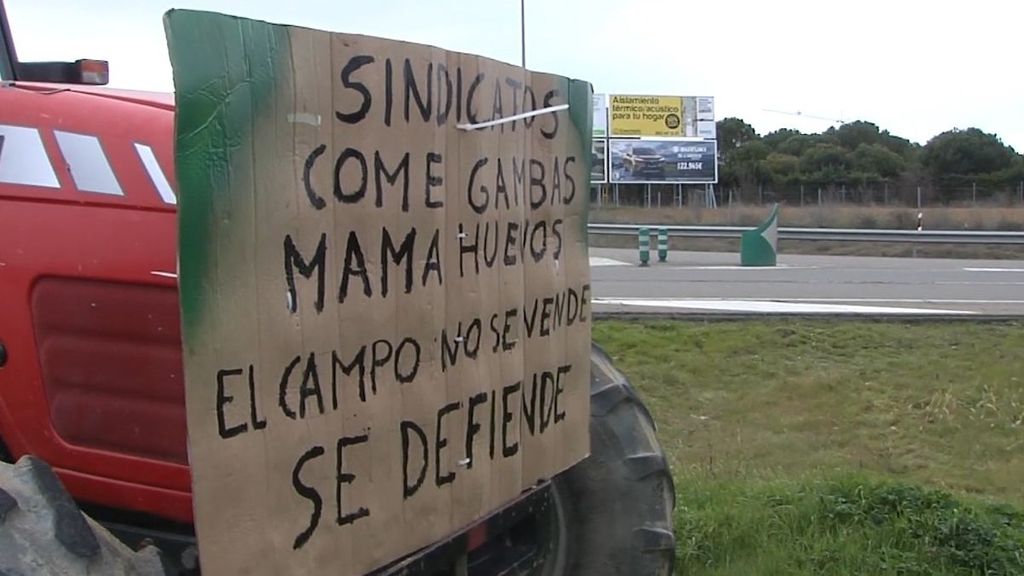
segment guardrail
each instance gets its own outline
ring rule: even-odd
[[[1024,244],[1024,232],[1010,231],[903,230],[889,229],[874,230],[819,228],[787,228],[779,227],[778,234],[779,239],[794,240],[922,243],[995,244]],[[715,226],[645,225],[589,223],[588,230],[589,234],[604,235],[623,235],[636,236],[641,228],[648,228],[653,235],[660,228],[666,229],[670,237],[715,238],[737,238],[752,227]]]

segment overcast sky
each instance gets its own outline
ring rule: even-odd
[[[534,69],[590,80],[599,93],[714,95],[717,117],[740,116],[762,133],[784,126],[815,133],[832,125],[809,115],[835,120],[866,120],[921,144],[945,129],[975,127],[997,134],[1020,153],[1024,150],[1024,1],[807,0],[717,0],[701,2],[645,0],[526,0],[527,66]],[[172,83],[161,16],[169,8],[195,8],[333,31],[359,33],[432,44],[519,64],[520,55],[519,0],[105,0],[5,0],[22,60],[97,58],[111,61],[111,86],[170,92]]]

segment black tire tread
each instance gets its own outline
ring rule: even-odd
[[[656,427],[651,414],[623,374],[615,368],[609,356],[596,344],[591,347],[591,456],[570,470],[555,483],[564,501],[570,538],[565,575],[586,574],[590,576],[668,576],[674,570],[675,540],[672,517],[675,506],[675,486],[665,455],[657,440]]]

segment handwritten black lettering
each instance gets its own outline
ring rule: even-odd
[[[527,194],[526,190],[527,182],[527,166],[528,162],[524,159],[520,162],[518,158],[512,157],[513,183],[513,199],[516,207],[520,206],[521,198],[525,198]]]
[[[256,396],[256,385],[253,365],[249,363],[248,370],[248,382],[250,406],[250,419],[254,430],[261,430],[266,428],[267,422],[265,418],[260,418],[257,405]]]
[[[356,276],[360,277],[363,283],[363,292],[366,297],[370,297],[372,293],[370,282],[366,267],[365,260],[358,237],[355,231],[350,231],[347,239],[345,261],[338,294],[338,302],[343,304],[347,296],[350,278],[352,276]]]
[[[371,357],[370,378],[372,391],[376,396],[377,390],[377,370],[387,365],[392,359],[394,351],[393,345],[387,339],[378,339],[371,344]]]
[[[422,285],[426,287],[429,275],[432,271],[436,273],[438,287],[443,285],[442,270],[440,259],[440,249],[439,245],[440,239],[440,229],[435,229],[430,245],[428,249],[427,257],[422,276]]]
[[[556,261],[560,258],[563,247],[563,241],[561,229],[563,225],[563,220],[560,218],[553,220],[551,227],[552,233],[555,239],[556,247],[553,253],[553,257]]]
[[[579,302],[579,296],[575,290],[569,287],[566,292],[567,306],[566,326],[572,326],[576,321],[579,314],[580,307]]]
[[[428,152],[426,163],[426,175],[425,204],[427,208],[440,208],[444,206],[444,202],[443,198],[435,200],[432,197],[432,188],[439,187],[445,183],[442,175],[435,175],[432,170],[433,165],[443,163],[443,157],[440,153]],[[448,106],[450,107],[450,94]]]
[[[410,337],[405,337],[395,349],[394,360],[394,372],[396,380],[402,384],[411,383],[415,378],[419,370],[421,357],[421,347],[417,340]],[[411,348],[412,362],[403,362],[403,358],[407,358],[407,350]],[[402,368],[403,364],[408,366],[407,370],[403,371]]]
[[[536,407],[538,395],[538,379],[537,374],[533,374],[529,387],[524,386],[521,399],[521,421],[526,424],[526,427],[531,435],[535,435],[536,426]],[[529,396],[527,396],[527,390],[529,390]]]
[[[563,203],[566,205],[570,205],[574,200],[576,192],[576,182],[570,170],[570,165],[576,162],[576,156],[567,156],[563,164],[564,176],[566,181],[567,191],[563,199]]]
[[[326,146],[322,144],[314,148],[305,160],[302,181],[308,198],[311,205],[315,210],[320,210],[326,207],[326,202],[322,197],[317,194],[312,185],[311,174],[313,168],[317,160],[326,150]]]
[[[508,458],[513,456],[519,452],[519,444],[518,440],[509,445],[509,429],[508,425],[512,422],[515,415],[511,410],[515,403],[510,404],[509,397],[520,392],[523,383],[520,381],[511,385],[507,385],[502,388],[502,453],[503,457]]]
[[[319,381],[319,374],[317,369],[315,353],[310,352],[304,369],[299,391],[299,419],[306,419],[306,402],[308,398],[315,397],[318,411],[322,416],[324,413],[324,406],[321,388]]]
[[[374,156],[374,166],[376,193],[375,206],[380,209],[383,205],[383,186],[382,177],[390,185],[394,187],[400,176],[403,177],[402,186],[402,212],[409,212],[409,187],[410,183],[409,174],[409,166],[410,154],[406,152],[393,171],[389,171],[383,160],[379,151],[375,151]]]
[[[392,122],[393,98],[393,65],[391,59],[387,58],[385,61],[385,102],[384,125],[390,127]]]
[[[225,406],[229,404],[234,400],[233,396],[227,394],[225,380],[229,377],[240,376],[244,373],[243,368],[226,370],[224,369],[218,371],[216,376],[217,386],[217,393],[216,408],[219,436],[223,439],[228,439],[244,433],[248,431],[248,425],[244,422],[228,427],[226,423]]]
[[[466,101],[466,116],[470,124],[475,124],[479,123],[475,108],[473,107],[475,93],[479,86],[483,81],[485,77],[483,73],[478,73],[471,82],[468,91]]]
[[[553,167],[551,172],[552,180],[551,198],[550,201],[552,206],[562,201],[562,188],[561,183],[562,175],[558,156],[555,156],[553,160]]]
[[[484,223],[485,230],[484,235],[483,253],[485,266],[489,269],[493,268],[498,252],[499,238],[499,222],[495,221],[488,221]],[[478,222],[477,227],[480,227]]]
[[[547,221],[540,221],[535,224],[530,235],[530,251],[534,261],[539,263],[543,259],[547,252],[547,239],[548,235],[547,230]],[[538,248],[538,233],[539,231],[540,244]]]
[[[503,261],[506,266],[514,266],[517,261],[517,256],[513,249],[517,246],[519,241],[518,237],[519,223],[511,221],[507,223],[506,239],[505,244]]]
[[[410,119],[410,102],[414,100],[417,107],[424,122],[429,122],[432,108],[433,86],[433,63],[428,62],[426,74],[426,99],[424,100],[418,87],[410,59],[404,59],[403,74],[405,89],[405,102],[404,113],[405,121],[408,123]]]
[[[559,423],[565,420],[566,414],[564,410],[559,408],[559,400],[564,392],[564,389],[562,377],[566,375],[571,371],[572,367],[571,365],[562,365],[557,368],[555,395],[554,405],[555,409],[555,423]]]
[[[336,110],[336,116],[339,121],[349,124],[355,124],[363,120],[370,111],[372,104],[372,97],[369,89],[362,82],[352,81],[352,75],[363,66],[374,63],[375,57],[367,55],[356,55],[351,58],[342,69],[340,78],[343,87],[354,90],[362,96],[359,108],[355,112],[345,113]]]
[[[458,227],[458,233],[460,257],[459,263],[460,273],[460,277],[465,277],[465,257],[468,253],[472,255],[475,273],[479,274],[480,269],[479,262],[479,225],[475,226],[474,238],[471,244],[468,240],[468,235],[465,231],[462,222]]]
[[[321,517],[323,502],[321,497],[317,490],[301,481],[300,475],[304,466],[310,461],[322,456],[325,452],[323,446],[314,446],[305,452],[298,460],[292,471],[292,485],[297,494],[311,502],[313,507],[308,527],[296,536],[292,549],[297,550],[306,544],[318,525]]]
[[[368,433],[350,437],[343,437],[338,440],[336,446],[336,523],[340,526],[352,524],[362,518],[370,516],[370,510],[365,507],[358,507],[355,512],[344,514],[342,510],[342,486],[348,484],[352,484],[356,478],[354,474],[344,471],[344,460],[343,453],[344,449],[363,444],[368,442],[369,438]]]
[[[480,392],[470,397],[468,401],[467,428],[465,443],[465,453],[467,461],[466,468],[472,469],[474,462],[474,439],[481,429],[481,425],[476,421],[475,414],[476,408],[487,401],[487,392]]]
[[[529,159],[530,185],[529,192],[531,210],[536,210],[542,206],[546,201],[548,192],[545,182],[545,166],[540,160],[534,159]],[[539,189],[539,194],[536,193]]]
[[[533,338],[534,333],[537,323],[538,302],[536,299],[532,301],[532,307],[528,316],[525,307],[523,312],[524,322],[528,338]]]
[[[453,89],[451,77],[447,67],[442,63],[438,63],[437,68],[436,67],[439,98],[438,109],[436,116],[436,121],[438,127],[444,125],[448,118],[453,102]],[[442,86],[444,96],[443,98],[444,104],[442,109],[441,101]]]
[[[404,292],[408,294],[412,291],[413,277],[413,251],[417,232],[414,227],[407,233],[399,248],[395,247],[390,233],[387,228],[383,226],[382,230],[381,253],[381,297],[387,297],[389,290],[389,260],[399,267],[404,259],[405,264],[404,285]]]
[[[481,343],[482,322],[480,318],[476,318],[469,323],[464,341],[464,351],[467,358],[474,359],[478,356]]]
[[[424,483],[429,463],[427,440],[425,433],[418,425],[411,421],[403,420],[400,424],[400,430],[402,446],[403,472],[403,501],[415,495]],[[410,433],[415,434],[421,449],[422,466],[414,483],[409,484],[410,444]]]
[[[448,440],[444,433],[443,420],[445,416],[461,407],[461,402],[456,401],[447,404],[437,412],[435,435],[435,484],[439,487],[454,482],[456,475],[454,471],[449,472],[442,474],[443,463],[442,454],[443,449],[448,445]]]
[[[516,339],[510,339],[509,334],[514,324],[514,320],[520,311],[516,308],[506,310],[504,324],[502,332],[502,351],[509,351],[515,348]]]
[[[283,414],[287,417],[293,420],[298,416],[289,404],[287,395],[288,385],[291,375],[295,368],[301,361],[301,356],[296,355],[289,363],[282,373],[279,385],[279,406]]]
[[[468,181],[467,194],[468,203],[472,210],[478,214],[484,214],[487,210],[490,199],[490,192],[486,185],[481,183],[477,189],[475,185],[478,172],[490,161],[485,157],[477,160],[471,170]],[[475,193],[478,188],[479,192],[479,197]]]
[[[342,151],[335,163],[334,178],[334,187],[333,192],[336,199],[341,202],[347,204],[353,204],[358,202],[365,196],[368,184],[368,168],[365,155],[359,150],[355,148],[349,147]],[[351,159],[356,159],[359,172],[359,184],[354,191],[346,193],[342,187],[342,172],[346,162]]]
[[[492,107],[492,113],[491,120],[496,120],[504,117],[503,111],[501,81],[496,78],[494,84]],[[501,133],[504,133],[505,129],[505,123],[497,125]],[[496,126],[491,126],[492,132]]]
[[[499,198],[503,198],[506,210],[511,208],[509,196],[503,166],[502,159],[499,157],[496,162],[496,168],[495,201],[494,203],[496,210],[499,206]],[[518,202],[516,204],[518,207]]]
[[[540,336],[545,337],[549,336],[551,332],[551,326],[550,322],[552,311],[553,297],[544,297],[542,300],[542,304],[540,322]]]
[[[540,406],[539,431],[542,435],[552,422],[553,411],[555,390],[555,375],[549,371],[544,371],[540,373]]]
[[[557,111],[546,114],[553,120],[553,127],[549,130],[541,129],[541,133],[543,137],[549,140],[554,139],[557,135],[559,127],[559,116]],[[559,96],[559,91],[556,89],[552,89],[545,94],[543,101],[543,108],[548,108],[553,106],[553,100]]]
[[[298,309],[298,298],[295,281],[295,269],[297,268],[300,275],[309,280],[315,271],[317,275],[316,297],[314,303],[314,308],[318,314],[323,311],[324,304],[325,282],[325,267],[327,243],[326,233],[322,233],[312,259],[307,261],[297,248],[290,234],[285,235],[283,247],[284,257],[284,273],[287,287],[289,311],[294,314]]]
[[[362,402],[366,402],[366,391],[365,382],[366,366],[365,362],[366,352],[366,346],[362,345],[358,350],[350,362],[346,364],[341,358],[336,351],[332,351],[332,405],[333,409],[337,410],[339,405],[338,396],[339,370],[346,376],[351,376],[353,370],[358,369],[358,391],[359,397]]]

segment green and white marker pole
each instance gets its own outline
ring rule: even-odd
[[[740,253],[742,266],[776,266],[777,260],[777,245],[778,233],[779,205],[775,204],[768,218],[756,228],[743,232],[741,236],[741,242]]]
[[[640,262],[640,266],[648,266],[650,257],[649,242],[650,244],[650,234],[648,228],[643,227],[639,229],[639,236],[638,241]]]
[[[657,247],[658,251],[658,261],[662,263],[666,262],[668,253],[668,234],[666,228],[663,227],[658,229],[658,243]]]

